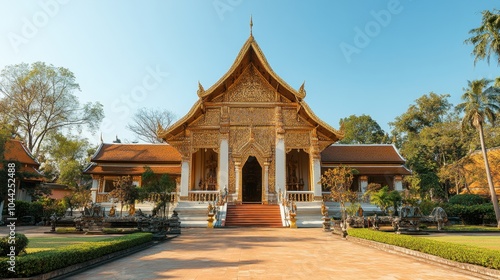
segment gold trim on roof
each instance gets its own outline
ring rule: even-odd
[[[289,95],[286,98],[296,101],[303,109],[308,118],[317,123],[323,133],[335,140],[339,140],[343,138],[343,133],[335,129],[317,117],[303,100],[306,96],[305,83],[300,86],[299,90],[295,90],[277,75],[270,66],[265,56],[255,40],[252,34],[251,34],[241,49],[229,70],[213,85],[209,88],[205,90],[199,82],[197,93],[199,99],[185,116],[180,119],[169,128],[165,130],[158,131],[158,136],[166,140],[180,133],[184,129],[186,124],[192,121],[203,113],[203,106],[204,102],[208,102],[222,93],[226,92],[229,87],[233,84],[236,79],[244,70],[248,64],[254,64],[260,69],[262,65],[264,75],[268,77],[268,81],[272,86],[276,88],[276,92],[285,95]],[[298,108],[297,113],[300,113],[300,108]]]

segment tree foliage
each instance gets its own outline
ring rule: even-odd
[[[457,110],[465,113],[462,121],[462,125],[465,130],[469,126],[474,127],[477,131],[479,135],[489,189],[496,217],[498,227],[500,228],[500,210],[496,193],[489,165],[487,151],[485,145],[483,124],[487,121],[494,125],[496,120],[497,115],[500,111],[500,89],[495,87],[489,87],[492,81],[491,80],[481,79],[481,80],[468,81],[468,86],[462,96],[463,103],[457,104]]]
[[[369,116],[364,114],[360,116],[352,115],[346,118],[342,118],[339,122],[341,129],[345,134],[344,138],[338,143],[349,144],[378,144],[387,143],[389,138],[387,134],[382,130],[378,123]]]
[[[39,155],[40,149],[48,133],[59,132],[64,129],[76,129],[81,130],[82,126],[86,126],[92,131],[98,128],[103,117],[103,108],[99,102],[80,105],[75,92],[80,90],[73,73],[65,68],[46,64],[42,62],[37,62],[30,65],[25,63],[5,67],[0,74],[0,92],[4,95],[0,101],[0,118],[9,131],[24,140],[28,148],[35,156]]]
[[[491,55],[497,56],[497,63],[500,64],[500,11],[496,9],[492,11],[486,10],[482,12],[482,22],[480,27],[470,30],[471,37],[464,41],[466,42],[464,43],[471,44],[474,46],[472,53],[475,57],[474,64],[479,60],[486,59],[489,65]]]
[[[123,206],[128,205],[132,205],[136,202],[134,201],[139,198],[139,189],[133,183],[131,176],[122,176],[113,182],[115,188],[109,193],[109,196],[116,200],[116,201],[120,203],[120,217],[122,214]]]
[[[321,180],[321,184],[325,187],[330,190],[330,195],[333,201],[339,202],[340,206],[342,223],[342,227],[344,230],[347,229],[346,220],[347,216],[346,207],[346,203],[349,202],[354,203],[357,199],[357,192],[352,191],[350,188],[352,184],[354,179],[354,175],[358,173],[357,170],[353,169],[348,166],[341,166],[329,169],[322,175]]]
[[[132,119],[132,122],[127,125],[126,128],[135,134],[138,139],[145,142],[150,143],[159,143],[163,142],[161,138],[160,140],[157,135],[158,128],[167,128],[171,125],[175,118],[175,115],[171,112],[165,109],[156,109],[140,108],[135,114]]]
[[[145,171],[142,175],[142,185],[140,189],[141,194],[140,197],[142,200],[146,200],[150,201],[155,202],[155,209],[161,213],[163,217],[167,217],[169,209],[168,208],[173,197],[173,193],[176,189],[176,184],[174,180],[172,180],[168,174],[161,174],[163,175],[155,174],[154,172],[150,167],[146,166]]]

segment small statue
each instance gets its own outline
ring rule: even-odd
[[[110,217],[114,217],[115,215],[115,210],[116,212],[114,205],[110,208],[108,216]]]
[[[214,209],[213,205],[210,203],[208,205],[208,214],[209,214],[213,213]]]
[[[133,204],[132,203],[129,207],[129,212],[128,210],[129,216],[133,216],[135,213],[135,205]]]
[[[363,217],[364,211],[362,207],[361,206],[358,208],[358,212],[357,213],[359,217]]]
[[[328,215],[328,210],[324,202],[323,202],[321,206],[321,212],[322,216],[327,217]]]

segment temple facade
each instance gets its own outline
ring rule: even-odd
[[[329,191],[322,189],[320,182],[322,173],[327,169],[341,165],[348,165],[359,170],[352,188],[362,195],[366,190],[367,185],[372,182],[387,185],[394,189],[403,190],[402,177],[412,173],[404,166],[405,162],[393,145],[331,145],[343,138],[343,133],[319,119],[305,102],[306,92],[304,85],[297,89],[292,88],[273,71],[253,36],[249,36],[227,73],[206,90],[200,83],[197,91],[198,99],[189,112],[168,128],[158,128],[158,135],[166,144],[102,144],[92,160],[93,164],[85,171],[94,177],[93,196],[94,202],[109,203],[107,194],[112,188],[112,182],[117,176],[132,175],[136,184],[140,186],[140,175],[145,166],[155,166],[158,174],[168,174],[177,181],[176,201],[214,201],[220,193],[227,194],[227,202],[234,204],[274,204],[281,198],[301,202],[322,202]]]

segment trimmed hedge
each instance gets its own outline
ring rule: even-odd
[[[9,265],[5,257],[0,258],[0,278],[19,277],[29,277],[45,273],[76,264],[85,262],[112,253],[130,248],[151,241],[152,237],[152,233],[137,233],[95,242],[86,242],[82,244],[75,244],[48,251],[42,251],[16,257],[15,274],[8,271]]]
[[[460,218],[464,224],[473,225],[478,225],[484,222],[492,222],[496,221],[495,216],[493,205],[492,203],[486,203],[467,206],[469,205],[451,204],[444,204],[443,207],[449,217],[460,217]]]
[[[450,204],[456,204],[460,205],[469,206],[486,203],[488,202],[486,199],[476,194],[459,194],[450,198],[449,201]]]
[[[473,247],[460,244],[456,244],[421,238],[405,235],[400,235],[392,233],[388,233],[367,229],[349,229],[348,234],[351,236],[397,246],[417,251],[444,258],[450,260],[459,262],[472,264],[494,269],[500,269],[500,251],[483,248]]]

